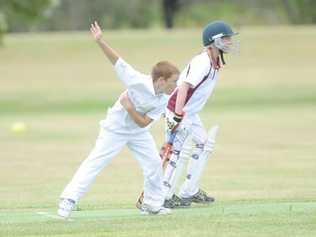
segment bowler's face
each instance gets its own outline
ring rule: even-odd
[[[165,84],[165,88],[164,92],[169,95],[173,92],[177,85],[177,81],[179,77],[179,74],[173,74],[171,77],[167,78]]]

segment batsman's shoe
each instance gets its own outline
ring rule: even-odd
[[[200,189],[199,190],[196,194],[191,197],[187,198],[181,198],[184,200],[190,202],[205,204],[208,204],[213,202],[216,200],[212,197],[208,196],[206,192]]]
[[[74,210],[76,206],[76,205],[74,200],[70,199],[61,199],[60,203],[59,204],[58,215],[64,218],[68,218],[70,215],[73,209]]]
[[[167,208],[181,208],[190,207],[191,203],[190,201],[183,199],[174,194],[171,199],[166,199],[164,203],[164,207]]]
[[[164,215],[171,214],[171,210],[168,208],[163,207],[155,208],[152,207],[148,205],[144,204],[142,204],[141,210],[141,214],[146,215]]]

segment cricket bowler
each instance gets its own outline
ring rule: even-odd
[[[100,121],[100,132],[94,147],[89,155],[82,163],[70,182],[65,188],[60,197],[58,213],[62,217],[66,218],[70,216],[71,212],[97,176],[101,171],[123,148],[126,144],[140,164],[144,175],[144,201],[141,208],[142,214],[166,214],[170,213],[170,209],[163,207],[164,200],[163,189],[163,173],[161,160],[153,138],[148,130],[153,121],[159,119],[164,111],[168,101],[168,97],[175,88],[179,73],[178,69],[172,64],[166,61],[158,62],[153,68],[150,75],[146,75],[139,72],[121,58],[109,45],[102,37],[102,31],[97,22],[94,22],[91,26],[90,30],[93,37],[102,50],[105,55],[114,66],[117,76],[125,85],[127,90],[123,92],[112,108],[109,109],[105,120]]]

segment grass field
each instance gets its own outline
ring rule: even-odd
[[[80,211],[75,212],[70,221],[57,220],[55,214],[59,194],[92,147],[98,132],[98,121],[104,118],[107,107],[111,105],[124,87],[116,78],[112,68],[87,33],[8,35],[4,46],[0,51],[0,236],[203,236],[269,237],[316,236],[316,80],[315,47],[316,31],[315,27],[240,28],[241,55],[227,58],[228,66],[223,70],[215,92],[201,115],[206,128],[218,122],[220,129],[215,153],[209,161],[200,185],[218,200],[211,206],[195,206],[189,209],[177,210],[167,217],[156,216],[150,217],[141,216],[134,206],[135,200],[142,187],[142,175],[137,163],[126,149],[102,172],[90,190],[80,203]],[[154,30],[150,31],[105,31],[105,37],[121,54],[126,60],[144,72],[149,72],[152,65],[158,60],[167,59],[183,68],[190,58],[200,50],[200,32],[195,30],[178,30],[170,32]],[[10,128],[15,121],[24,121],[28,127],[27,132],[22,134],[11,133]],[[153,126],[152,131],[159,146],[163,140],[163,125],[161,120]]]

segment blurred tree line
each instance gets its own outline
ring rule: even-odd
[[[224,19],[236,25],[259,24],[312,24],[316,23],[316,0],[0,0],[0,39],[4,32],[47,31],[85,30],[89,28],[89,23],[97,19],[104,28],[110,29],[125,28],[140,28],[159,27],[163,25],[168,28],[177,27],[190,27],[201,26],[214,19]]]

